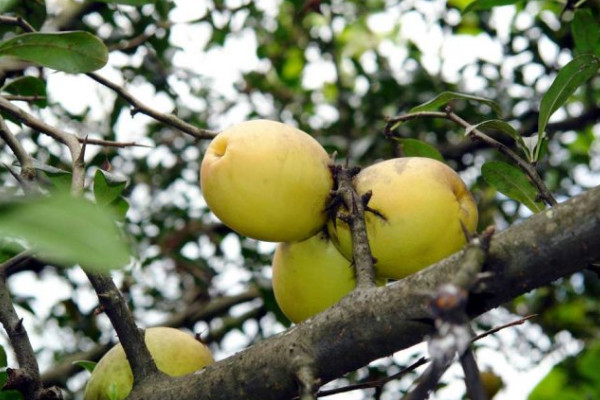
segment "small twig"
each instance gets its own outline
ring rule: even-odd
[[[375,277],[374,260],[370,248],[367,235],[365,219],[365,212],[366,206],[354,187],[352,181],[355,172],[347,168],[336,166],[334,170],[338,186],[335,196],[339,196],[342,200],[346,210],[347,214],[343,216],[344,220],[348,225],[351,233],[354,267],[356,272],[357,286],[358,289],[375,287]]]
[[[529,178],[538,191],[540,198],[544,200],[548,205],[553,206],[557,204],[556,200],[544,183],[534,166],[522,158],[516,153],[504,144],[492,138],[477,128],[472,129],[472,125],[453,112],[449,110],[446,112],[438,112],[432,111],[411,113],[395,117],[388,119],[385,129],[385,134],[389,136],[392,135],[391,128],[396,123],[422,118],[442,118],[447,119],[459,125],[465,129],[470,129],[469,136],[473,139],[483,142],[496,149],[514,161],[517,165]]]
[[[18,26],[22,28],[25,32],[34,32],[37,30],[32,26],[25,20],[21,17],[15,17],[3,15],[0,15],[0,24]]]
[[[133,106],[132,115],[138,112],[145,114],[156,120],[180,130],[181,131],[192,136],[197,139],[212,139],[216,134],[216,132],[199,128],[184,121],[173,114],[168,114],[162,113],[145,105],[124,88],[95,73],[88,73],[86,75],[101,84],[107,87],[115,92],[126,101]]]
[[[487,331],[473,337],[472,342],[474,342],[497,332],[506,328],[518,325],[520,325],[533,318],[538,316],[538,314],[531,314],[520,319],[491,329]]]
[[[380,388],[387,383],[393,380],[398,379],[411,372],[430,361],[428,358],[422,357],[409,366],[396,373],[381,379],[375,381],[371,381],[355,384],[333,389],[319,391],[317,394],[318,397],[324,397],[356,390],[375,388]]]
[[[6,94],[8,95],[3,95],[3,97],[10,101],[18,101],[29,102],[29,103],[41,100],[45,100],[46,96],[33,95],[29,96],[23,95],[10,95]]]
[[[15,155],[21,166],[20,176],[29,182],[35,178],[35,170],[32,157],[28,154],[15,137],[10,130],[1,114],[0,117],[0,136],[8,145]]]
[[[155,35],[157,29],[153,29],[149,32],[145,32],[141,34],[127,40],[122,40],[117,43],[112,44],[108,46],[109,51],[122,51],[134,49],[140,46],[146,42]]]
[[[86,142],[89,145],[95,145],[107,147],[115,147],[119,148],[134,147],[153,148],[154,146],[147,145],[141,144],[134,142],[121,142],[89,138],[78,138],[78,142],[82,143]]]

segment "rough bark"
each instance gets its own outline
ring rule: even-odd
[[[461,267],[460,252],[429,268],[391,285],[355,292],[330,309],[291,329],[191,375],[179,378],[166,378],[138,388],[129,398],[146,400],[191,399],[288,399],[297,394],[298,386],[293,377],[300,366],[299,360],[312,359],[316,378],[325,383],[376,359],[406,348],[419,342],[432,331],[427,305],[427,293],[442,283],[450,281]],[[484,270],[492,275],[479,292],[471,294],[468,307],[470,316],[474,317],[531,290],[578,271],[593,261],[600,259],[600,187],[538,214],[495,235],[492,239]]]

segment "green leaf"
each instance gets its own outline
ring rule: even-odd
[[[402,149],[404,156],[409,157],[425,157],[434,159],[440,161],[444,162],[444,159],[441,153],[434,147],[422,141],[415,139],[408,138],[404,139],[397,139]]]
[[[552,84],[542,98],[540,104],[540,110],[538,120],[538,148],[535,160],[538,159],[540,145],[543,138],[546,126],[552,114],[566,102],[579,86],[596,74],[600,65],[600,59],[594,55],[588,54],[584,54],[573,59],[560,70]]]
[[[564,400],[578,400],[595,399],[600,398],[600,376],[597,372],[600,365],[600,343],[597,341],[591,341],[579,354],[565,358],[564,360],[554,366],[550,372],[542,379],[529,395],[528,400],[552,400],[557,399]]]
[[[502,111],[498,103],[492,100],[486,98],[464,94],[456,92],[445,91],[441,93],[433,99],[427,102],[413,108],[409,111],[410,113],[426,111],[434,111],[447,104],[452,100],[456,99],[473,101],[485,104],[492,108],[492,109],[496,114],[501,115]]]
[[[544,210],[544,204],[537,200],[537,190],[520,169],[504,162],[498,161],[489,161],[482,166],[482,174],[484,179],[501,193],[523,204],[534,212],[538,212]]]
[[[594,17],[589,9],[580,9],[582,8],[576,10],[574,18],[571,24],[572,33],[576,49],[580,54],[589,53],[595,54],[600,57],[600,25]]]
[[[104,206],[109,204],[118,198],[122,193],[125,188],[127,181],[105,171],[98,169],[95,174],[94,181],[94,194],[97,205]]]
[[[36,170],[42,171],[47,176],[55,190],[66,192],[70,190],[72,182],[72,176],[70,172],[54,167],[50,165],[44,164],[34,159],[33,164]]]
[[[156,3],[157,0],[94,0],[94,1],[113,4],[120,4],[124,5],[141,6],[147,4],[152,4]]]
[[[14,8],[18,1],[19,0],[0,0],[0,13],[6,13],[10,11]]]
[[[106,63],[108,58],[108,50],[102,41],[97,37],[87,32],[81,31],[45,33],[27,33],[19,35],[0,43],[0,55],[9,55],[47,67],[70,73],[83,73],[93,71],[103,67]]]
[[[14,390],[8,390],[0,392],[0,400],[23,400],[23,396],[22,396],[21,392]]]
[[[471,3],[463,10],[463,14],[472,11],[477,11],[488,10],[494,7],[510,5],[519,3],[524,0],[476,0]]]
[[[3,346],[0,345],[0,368],[4,368],[7,367],[7,357],[6,352]],[[0,386],[1,388],[1,384]]]
[[[129,262],[130,251],[114,221],[115,217],[109,209],[99,207],[84,199],[71,196],[65,193],[50,196],[32,198],[25,201],[9,203],[0,206],[0,238],[11,238],[18,237],[26,240],[42,259],[68,266],[79,263],[84,269],[102,272],[124,266]]]
[[[86,370],[91,373],[94,369],[97,363],[92,361],[84,360],[76,360],[78,361],[73,361],[73,364],[78,366]]]
[[[46,85],[44,81],[38,78],[31,76],[27,76],[25,77],[18,78],[10,82],[1,89],[3,91],[14,95],[27,96],[36,96],[41,98],[32,102],[39,107],[47,107],[46,90]]]
[[[126,215],[130,207],[130,206],[127,200],[126,201],[123,197],[119,197],[110,204],[112,208],[115,213],[118,220],[120,221],[124,221],[126,217]]]

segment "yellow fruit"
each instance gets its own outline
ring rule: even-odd
[[[410,157],[387,160],[373,165],[361,171],[354,179],[356,190],[361,196],[371,190],[372,196],[367,206],[382,214],[385,219],[371,212],[366,213],[367,234],[372,253],[376,260],[376,271],[379,276],[396,279],[400,279],[444,258],[457,251],[467,242],[461,224],[471,233],[475,231],[478,217],[476,204],[470,192],[457,173],[443,163],[429,158]],[[329,228],[333,241],[344,256],[351,259],[352,247],[349,226],[337,217],[335,223],[329,221]]]
[[[279,243],[273,257],[273,288],[276,300],[283,313],[293,322],[298,323],[332,306],[356,287],[355,271],[350,262],[343,256],[339,252],[330,240],[322,232],[302,242],[284,243]],[[388,279],[377,279],[377,285],[384,285]]]
[[[145,335],[145,342],[159,370],[171,376],[180,376],[196,371],[214,362],[210,351],[207,347],[192,336],[177,329],[165,327],[146,328]],[[131,369],[122,346],[118,344],[108,351],[96,365],[85,389],[84,400],[108,400],[114,398],[120,400],[126,398],[132,389],[133,377]]]
[[[355,273],[352,265],[335,247],[326,236],[321,233],[301,242],[287,243],[279,243],[273,256],[273,288],[276,300],[283,313],[293,322],[297,323],[310,317],[322,311],[336,303],[356,287]]]
[[[201,188],[208,206],[221,221],[234,230],[249,237],[264,241],[287,242],[303,240],[315,234],[325,224],[326,215],[324,210],[333,182],[329,166],[329,157],[321,145],[307,133],[281,123],[267,120],[254,120],[235,125],[219,133],[209,145],[201,165]]]

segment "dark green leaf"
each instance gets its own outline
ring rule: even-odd
[[[415,139],[408,138],[404,139],[398,139],[404,156],[409,157],[425,157],[435,159],[439,161],[444,161],[442,154],[434,147],[422,141]]]
[[[157,0],[93,0],[96,1],[106,3],[117,4],[128,5],[137,6],[141,6],[147,4],[152,4],[156,3]]]
[[[477,11],[488,10],[494,7],[509,5],[520,3],[523,0],[475,0],[466,7],[462,12],[465,13],[472,11]]]
[[[113,201],[110,205],[115,213],[118,220],[120,221],[124,221],[125,219],[130,206],[128,202],[123,197],[119,197]]]
[[[0,400],[23,400],[23,396],[22,396],[21,392],[14,390],[8,390],[6,391],[1,391],[0,394]]]
[[[447,91],[441,93],[433,99],[427,102],[415,107],[410,110],[410,113],[426,111],[433,111],[437,110],[441,107],[447,105],[452,100],[456,99],[474,101],[488,105],[496,114],[501,115],[502,111],[498,103],[492,100],[486,98],[454,92]]]
[[[27,33],[19,35],[0,43],[0,55],[9,55],[47,67],[71,73],[82,73],[97,70],[106,64],[108,57],[108,50],[102,41],[97,37],[87,32],[79,31],[71,32],[47,33]]]
[[[128,263],[130,252],[114,221],[115,217],[108,209],[99,207],[84,199],[73,197],[67,194],[57,194],[47,197],[34,198],[23,202],[0,205],[0,237],[7,238],[19,237],[25,239],[43,259],[65,265],[79,264],[88,270],[105,271],[121,267]]]
[[[46,90],[46,85],[44,81],[38,78],[31,76],[27,76],[25,77],[18,78],[10,82],[1,89],[3,91],[14,95],[25,96],[36,96],[41,99],[33,101],[34,104],[40,107],[47,107]]]
[[[97,204],[101,206],[107,205],[119,197],[125,188],[127,181],[105,171],[98,169],[95,174],[94,181],[94,194]]]
[[[575,13],[574,19],[571,24],[572,33],[576,48],[579,54],[590,53],[595,54],[600,57],[600,25],[594,17],[589,9],[577,9]]]
[[[91,373],[94,369],[97,363],[92,361],[82,360],[77,360],[79,361],[74,361],[73,364],[78,366],[86,370]]]
[[[558,74],[548,90],[541,99],[538,121],[538,147],[541,142],[547,124],[552,114],[566,102],[579,86],[596,74],[600,65],[600,59],[593,55],[589,54],[585,54],[577,57],[572,60],[560,70]]]
[[[0,368],[4,368],[7,367],[7,356],[4,347],[0,345]],[[1,384],[0,386],[1,388]]]
[[[544,204],[537,199],[538,192],[525,175],[520,169],[504,162],[498,161],[489,161],[482,166],[482,174],[484,179],[501,193],[523,204],[535,213],[544,210]]]

